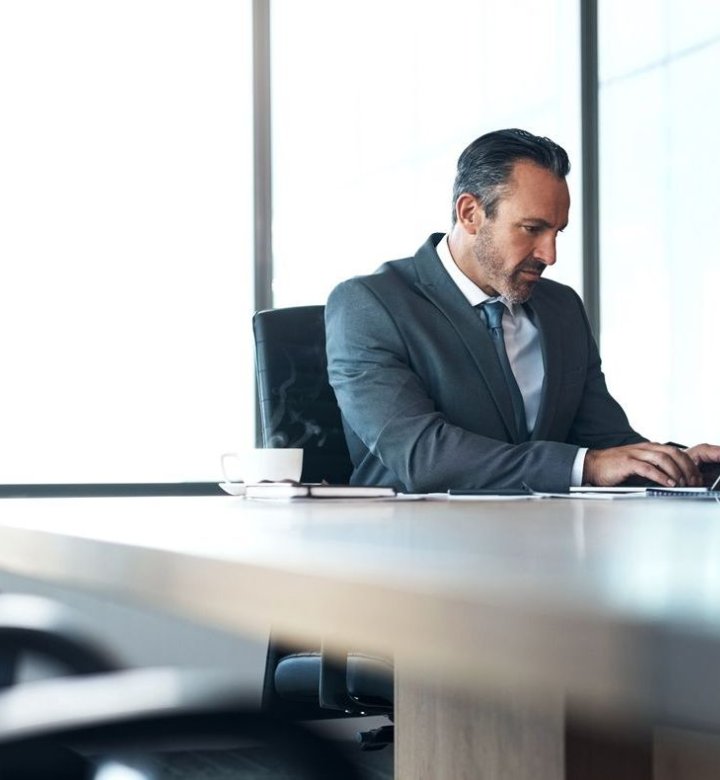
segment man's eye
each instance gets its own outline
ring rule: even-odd
[[[540,232],[542,228],[540,226],[534,225],[523,225],[523,229],[527,232],[531,234],[536,234]]]

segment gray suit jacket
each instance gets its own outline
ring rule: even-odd
[[[433,234],[413,257],[386,263],[373,275],[354,278],[340,284],[331,294],[326,307],[328,372],[341,409],[351,457],[355,466],[352,482],[364,484],[386,484],[411,492],[445,491],[449,488],[520,487],[523,482],[538,490],[567,491],[578,446],[604,448],[646,440],[630,428],[626,415],[607,390],[599,356],[581,300],[569,287],[543,279],[538,283],[530,303],[541,340],[546,377],[537,421],[530,442],[514,442],[513,405],[487,328],[444,269],[434,249],[442,234]]]

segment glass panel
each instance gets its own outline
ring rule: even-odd
[[[252,264],[251,27],[249,2],[221,1],[126,0],[120,4],[85,0],[25,0],[0,4],[0,248],[4,268],[0,305],[4,372],[0,418],[0,482],[151,481],[217,478],[221,451],[253,441],[253,398],[250,317],[252,309]]]
[[[601,84],[617,79],[658,64],[666,55],[669,31],[668,24],[667,3],[663,0],[634,0],[630,3],[623,0],[598,0],[599,53],[599,71]]]
[[[706,439],[719,440],[720,432],[711,411],[716,407],[720,373],[715,359],[717,330],[714,326],[720,270],[714,254],[716,228],[719,218],[715,183],[720,175],[720,160],[714,152],[720,111],[716,101],[707,98],[716,91],[716,74],[720,66],[720,13],[708,14],[702,26],[688,21],[692,11],[672,2],[668,8],[668,36],[662,56],[642,69],[601,85],[601,260],[602,348],[608,383],[626,409],[634,426],[649,438],[694,443]],[[610,28],[601,28],[600,57],[614,58],[621,47]],[[673,54],[671,39],[683,39],[682,49]],[[693,29],[697,47],[687,37]],[[645,46],[639,29],[638,49]]]
[[[673,22],[669,27],[669,48],[672,53],[676,53],[703,48],[717,44],[720,38],[720,4],[715,0],[666,0],[668,18]]]
[[[554,138],[567,148],[575,164],[570,184],[574,197],[571,226],[562,237],[560,262],[547,275],[581,286],[581,236],[578,29],[577,2],[566,0],[538,4],[530,0],[508,4],[450,0],[441,5],[431,2],[370,0],[361,4],[336,3],[331,0],[274,0],[272,7],[275,304],[281,306],[324,302],[332,286],[353,274],[372,272],[382,261],[413,254],[431,232],[448,230],[455,163],[462,149],[479,134],[502,127],[519,126]]]

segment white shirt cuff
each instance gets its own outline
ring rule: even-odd
[[[577,487],[582,485],[582,481],[584,466],[584,462],[588,449],[589,448],[579,448],[574,461],[571,473],[570,487]]]

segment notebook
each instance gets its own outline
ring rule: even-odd
[[[397,494],[393,487],[376,486],[346,485],[310,484],[283,482],[264,482],[246,485],[245,494],[247,498],[301,498],[305,497],[314,498],[391,498]]]

